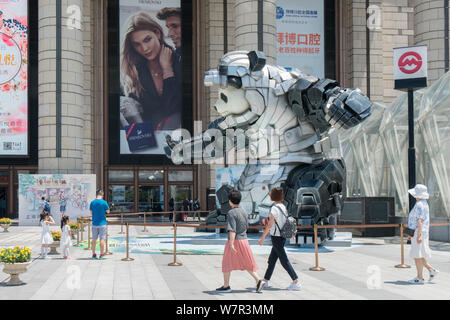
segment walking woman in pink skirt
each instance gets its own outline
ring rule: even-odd
[[[247,239],[248,220],[248,216],[244,209],[239,206],[241,199],[241,193],[237,190],[231,190],[228,195],[229,202],[232,208],[227,215],[227,224],[228,240],[225,247],[222,263],[222,270],[224,277],[224,285],[215,290],[219,292],[231,292],[230,279],[231,271],[236,270],[247,271],[254,279],[256,283],[256,289],[261,281],[256,271],[258,268]]]

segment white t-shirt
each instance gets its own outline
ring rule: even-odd
[[[271,209],[270,214],[274,216],[275,220],[270,230],[271,237],[272,236],[281,236],[279,228],[283,228],[284,224],[286,223],[287,217],[288,215],[287,210],[284,204],[275,204]],[[281,209],[283,212],[279,211]],[[275,222],[276,220],[277,224]]]

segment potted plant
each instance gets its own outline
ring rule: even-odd
[[[24,273],[27,271],[27,267],[30,263],[31,259],[31,249],[26,247],[23,248],[17,247],[13,248],[5,248],[1,250],[0,255],[0,260],[4,265],[3,272],[8,274],[11,276],[9,282],[5,285],[11,286],[24,284],[23,283],[18,276],[22,273]]]
[[[80,224],[76,223],[70,223],[68,224],[71,230],[72,238],[73,239],[75,239],[75,234],[80,228]]]
[[[59,254],[56,249],[56,248],[60,246],[61,232],[55,231],[51,231],[51,234],[53,239],[53,243],[51,244],[50,245],[51,250],[49,253],[49,255],[55,255]]]
[[[4,232],[8,232],[7,230],[11,225],[11,219],[7,218],[4,218],[0,219],[0,225],[4,230]]]

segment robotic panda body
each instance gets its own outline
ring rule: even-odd
[[[221,59],[218,69],[205,72],[205,86],[219,85],[219,97],[214,107],[222,117],[211,124],[210,128],[217,129],[224,133],[229,129],[245,129],[247,139],[245,145],[237,146],[233,140],[231,146],[237,149],[245,148],[249,158],[255,160],[246,165],[236,187],[242,194],[241,206],[249,213],[249,224],[258,224],[262,218],[267,218],[272,204],[269,193],[273,187],[282,186],[285,192],[285,203],[290,214],[297,218],[299,225],[327,224],[330,217],[340,213],[345,195],[345,165],[341,159],[325,159],[324,153],[330,149],[331,145],[328,135],[330,128],[350,128],[360,123],[371,114],[371,102],[357,89],[341,89],[334,80],[326,79],[321,80],[304,74],[298,70],[288,71],[281,67],[266,65],[264,53],[255,51],[249,52],[238,51],[228,53]],[[205,147],[205,136],[177,143],[169,138],[166,152],[175,163],[182,163],[180,150],[193,149],[196,143],[201,143]],[[229,209],[227,193],[231,186],[224,186],[216,192],[221,208],[208,217],[206,223],[213,225],[226,223],[226,215]],[[334,236],[325,232],[321,236],[322,240]],[[312,231],[302,230],[299,235],[310,235]],[[267,133],[275,131],[277,139]],[[223,152],[231,151],[228,146]]]

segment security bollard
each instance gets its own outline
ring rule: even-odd
[[[405,264],[404,261],[404,226],[402,223],[400,226],[401,248],[401,264],[395,266],[395,268],[410,268],[410,266]]]
[[[177,226],[175,222],[174,225],[174,259],[173,263],[169,263],[168,266],[182,266],[182,263],[178,263],[176,259],[176,246],[177,230]]]
[[[318,236],[318,226],[316,225],[314,225],[314,233],[315,251],[315,267],[310,268],[309,270],[312,271],[323,271],[326,269],[324,268],[319,267],[318,252],[318,239],[317,234]]]
[[[120,259],[123,261],[133,261],[134,259],[129,257],[129,226],[127,222],[126,227],[126,258]]]

